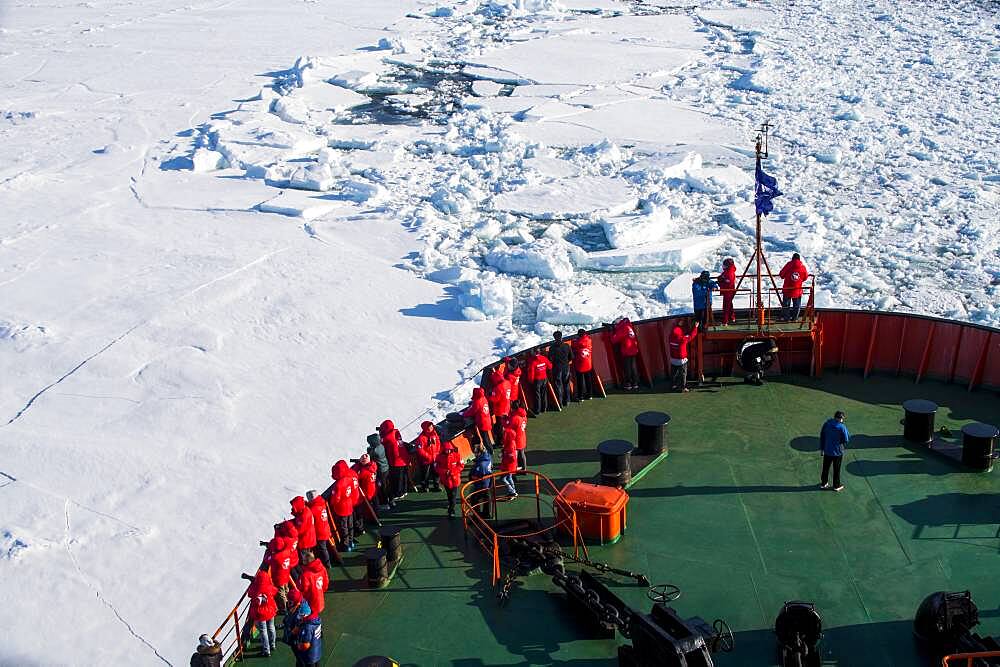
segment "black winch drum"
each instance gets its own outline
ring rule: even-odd
[[[905,412],[904,425],[904,438],[912,443],[930,444],[933,440],[935,416],[938,406],[931,401],[920,399],[912,399],[904,402],[902,406]]]
[[[388,563],[385,549],[373,547],[366,550],[365,554],[367,570],[367,580],[370,588],[380,588],[384,586],[388,583]]]
[[[623,487],[631,480],[630,454],[635,449],[631,442],[623,440],[607,440],[599,444],[597,448],[599,453],[601,462],[600,481],[602,485]]]
[[[644,455],[658,455],[666,449],[665,443],[666,437],[665,429],[671,418],[667,413],[654,411],[649,411],[638,414],[635,418],[637,426],[637,453]]]
[[[402,549],[400,537],[400,528],[392,526],[384,526],[378,529],[378,533],[382,548],[385,550],[390,565],[394,566],[402,559]]]
[[[981,471],[988,471],[992,468],[995,443],[998,433],[997,427],[989,424],[981,423],[971,423],[962,427],[963,442],[962,449],[962,462],[973,469]]]

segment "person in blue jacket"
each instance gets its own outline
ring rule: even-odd
[[[474,481],[474,493],[490,488],[492,479],[487,476],[492,475],[492,458],[490,453],[480,442],[474,446],[475,459],[470,472],[470,481]],[[477,510],[483,518],[490,518],[491,513],[489,493],[477,493],[474,497]]]
[[[692,285],[693,308],[696,320],[703,330],[707,328],[708,320],[707,313],[711,307],[712,299],[712,291],[720,288],[716,281],[711,279],[711,275],[709,271],[702,271],[698,278],[694,279]]]
[[[308,618],[312,615],[311,609],[307,601],[303,600],[299,606],[291,636],[291,645],[296,658],[296,667],[318,667],[322,656],[322,629],[321,620],[318,616],[313,619]]]
[[[828,481],[830,468],[833,467],[833,490],[839,492],[844,488],[840,478],[841,466],[846,444],[850,441],[850,435],[845,424],[846,416],[844,412],[838,410],[832,418],[827,420],[823,425],[820,434],[820,448],[823,455],[823,462],[820,489],[827,489],[832,488]]]

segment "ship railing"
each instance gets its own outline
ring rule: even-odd
[[[986,651],[982,652],[975,652],[954,654],[946,656],[942,659],[942,667],[948,667],[953,664],[962,667],[962,663],[958,661],[964,661],[964,667],[973,667],[976,660],[984,658],[1000,658],[1000,651]]]
[[[810,276],[802,287],[802,302],[798,317],[786,322],[779,318],[785,312],[783,293],[783,289],[778,287],[762,288],[762,295],[763,319],[761,323],[764,328],[770,328],[779,322],[789,325],[799,324],[800,329],[812,329],[816,317],[815,294],[815,276]],[[713,299],[711,309],[706,313],[708,328],[714,328],[721,325],[722,313],[720,307],[724,297],[732,294],[737,326],[753,326],[757,324],[756,291],[752,286],[747,288],[720,289],[718,297]]]
[[[574,556],[579,557],[581,549],[586,557],[587,550],[581,536],[575,510],[549,478],[537,472],[526,470],[514,473],[515,477],[528,477],[534,493],[520,493],[513,502],[535,500],[534,517],[538,528],[534,530],[511,532],[499,530],[499,509],[507,504],[508,499],[497,495],[496,486],[507,472],[496,472],[477,480],[467,482],[461,489],[461,504],[466,537],[471,536],[491,559],[491,581],[494,586],[503,576],[502,560],[500,556],[504,543],[514,539],[526,539],[561,530],[571,536]],[[483,516],[488,507],[490,519]],[[484,482],[488,482],[488,486],[476,488]]]
[[[240,598],[212,636],[213,640],[219,643],[222,649],[222,664],[226,664],[230,659],[237,660],[241,659],[243,655],[243,637],[240,619],[247,619],[250,601],[245,590]]]

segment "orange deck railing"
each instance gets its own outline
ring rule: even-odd
[[[514,476],[529,477],[534,493],[519,494],[517,501],[529,502],[533,496],[535,503],[535,518],[539,529],[525,532],[508,533],[497,530],[498,509],[505,504],[496,494],[496,484],[508,473],[496,472],[483,478],[491,483],[485,488],[475,489],[476,481],[467,482],[461,489],[461,500],[464,526],[467,536],[472,536],[492,561],[491,581],[495,585],[502,577],[501,545],[506,541],[514,539],[526,539],[560,529],[571,535],[575,557],[579,556],[581,547],[586,557],[587,550],[580,534],[575,510],[548,477],[533,471],[521,471]],[[482,509],[490,508],[490,519],[483,518]],[[543,505],[552,515],[543,517]]]
[[[961,665],[958,661],[964,661],[965,667],[972,667],[975,659],[984,658],[1000,658],[1000,651],[988,651],[984,652],[962,653],[945,656],[942,660],[942,667],[948,667],[954,663]]]
[[[242,630],[240,622],[241,618],[246,619],[250,602],[245,591],[240,598],[212,636],[213,640],[217,641],[222,647],[224,664],[231,658],[239,660],[243,653]]]

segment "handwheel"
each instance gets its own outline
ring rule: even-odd
[[[734,650],[735,645],[735,641],[733,633],[730,627],[726,621],[720,618],[715,620],[713,624],[713,628],[717,634],[713,639],[713,643],[716,649],[728,653]]]
[[[670,584],[662,584],[658,585],[650,586],[647,592],[647,597],[654,602],[659,603],[665,603],[677,600],[681,595],[681,590],[677,586]]]

